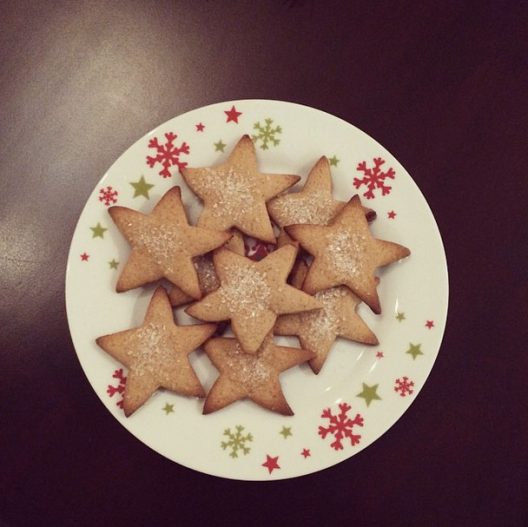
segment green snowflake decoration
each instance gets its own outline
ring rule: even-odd
[[[279,126],[272,127],[273,119],[267,117],[264,121],[264,125],[261,125],[260,121],[255,123],[253,127],[257,132],[255,135],[252,135],[252,139],[258,144],[260,140],[260,148],[264,150],[269,149],[269,146],[275,146],[279,145],[280,141],[276,136],[282,133],[282,128]]]
[[[250,448],[246,444],[254,440],[251,433],[243,434],[244,427],[238,424],[233,432],[229,427],[224,431],[223,435],[227,437],[228,441],[222,441],[221,446],[223,450],[230,449],[230,457],[237,458],[240,450],[245,456],[250,452]]]

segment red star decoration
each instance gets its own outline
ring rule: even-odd
[[[205,126],[202,122],[199,123],[195,125],[197,133],[198,132],[203,132],[205,128]]]
[[[379,360],[380,359],[384,357],[384,353],[382,351],[378,351],[376,354],[376,356]]]
[[[432,329],[434,326],[434,321],[432,320],[427,320],[425,324],[425,327],[429,328],[427,329]]]
[[[261,465],[267,468],[270,474],[272,473],[274,469],[280,469],[280,467],[278,464],[278,457],[280,456],[272,457],[266,454],[266,461]]]
[[[243,112],[238,112],[235,107],[236,106],[232,106],[231,110],[223,112],[227,115],[227,118],[226,123],[233,122],[238,124],[238,117],[243,114],[241,113]]]
[[[301,453],[302,457],[303,455],[306,460],[306,458],[311,456],[311,453],[309,449],[304,448]]]
[[[396,215],[396,212],[392,210],[388,212],[387,215],[389,219],[395,219]]]
[[[80,255],[81,261],[88,261],[89,257],[89,255],[85,252]]]

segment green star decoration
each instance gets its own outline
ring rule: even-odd
[[[166,403],[162,410],[167,414],[165,415],[167,415],[174,412],[174,405],[172,404]]]
[[[398,321],[400,322],[406,319],[404,312],[397,312],[396,316],[395,316]]]
[[[330,166],[334,166],[337,167],[340,161],[335,154],[329,159]]]
[[[112,260],[108,262],[110,269],[116,269],[118,268],[119,262],[114,259],[112,259]]]
[[[99,222],[98,222],[96,226],[94,227],[90,227],[90,230],[92,230],[92,238],[96,238],[98,237],[103,239],[104,238],[104,234],[108,229],[103,227]]]
[[[357,395],[357,397],[364,398],[368,407],[373,400],[382,400],[377,393],[377,389],[380,384],[377,384],[370,386],[364,383],[362,383],[363,390]]]
[[[409,349],[404,353],[409,354],[413,357],[413,360],[415,360],[417,356],[422,355],[424,355],[420,348],[421,348],[421,344],[414,344],[410,343],[409,345]]]
[[[289,427],[283,426],[281,431],[279,432],[284,438],[285,440],[288,436],[292,436],[291,427]]]
[[[214,143],[215,151],[218,152],[224,152],[224,150],[226,146],[227,145],[223,143],[222,140],[217,141],[219,142]]]
[[[149,183],[145,180],[144,176],[141,176],[140,180],[136,182],[130,182],[130,184],[134,189],[134,193],[133,197],[135,198],[141,196],[146,197],[144,198],[150,199],[149,194],[149,190],[155,186]]]

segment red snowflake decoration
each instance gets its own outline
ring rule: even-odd
[[[251,259],[258,262],[274,250],[275,246],[271,244],[267,244],[258,240],[251,238],[249,238],[244,241],[246,256]]]
[[[410,381],[408,377],[405,376],[400,379],[396,379],[395,382],[394,391],[399,392],[401,397],[404,397],[413,393],[414,382]]]
[[[121,396],[116,403],[117,407],[123,408],[123,394],[125,389],[126,381],[127,377],[123,374],[123,369],[118,369],[114,371],[112,377],[120,382],[116,386],[110,385],[107,386],[107,394],[112,398],[115,394],[119,394]]]
[[[118,192],[110,186],[100,188],[99,193],[99,201],[104,203],[107,207],[113,204],[117,203]]]
[[[154,157],[148,155],[146,158],[147,165],[152,169],[156,164],[160,164],[163,168],[157,173],[164,178],[172,177],[169,168],[176,165],[180,169],[185,168],[188,163],[180,161],[180,155],[185,154],[189,154],[191,148],[184,141],[179,148],[173,144],[178,135],[171,132],[164,134],[166,139],[164,144],[159,144],[157,136],[149,140],[148,147],[156,150],[158,154]]]
[[[364,174],[363,178],[354,178],[353,184],[356,189],[359,189],[364,184],[368,189],[362,194],[368,199],[372,199],[375,197],[374,192],[377,189],[381,189],[382,195],[386,195],[390,193],[392,187],[386,185],[386,178],[395,179],[395,172],[391,167],[385,172],[381,171],[381,166],[386,162],[381,158],[374,158],[373,160],[374,166],[368,169],[365,160],[358,164],[357,171],[361,172]]]
[[[321,415],[322,418],[328,419],[329,423],[327,427],[319,426],[318,433],[324,440],[328,434],[333,435],[335,440],[329,445],[336,450],[343,450],[343,445],[342,440],[349,437],[352,447],[360,442],[361,435],[353,434],[353,426],[363,426],[364,420],[362,416],[357,413],[353,420],[348,416],[348,412],[352,407],[346,403],[339,403],[340,413],[334,416],[330,408],[324,409]]]

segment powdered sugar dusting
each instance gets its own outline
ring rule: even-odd
[[[304,224],[317,224],[326,225],[336,214],[340,204],[334,200],[325,192],[320,191],[307,194],[286,194],[275,199],[271,204],[270,209],[275,216],[277,220],[281,225]]]
[[[265,366],[261,358],[256,355],[248,354],[244,352],[237,341],[235,348],[230,348],[227,354],[227,358],[226,363],[229,369],[228,374],[231,379],[238,384],[242,385],[247,390],[251,390],[251,388],[257,388],[263,384],[267,383],[270,377],[269,369]]]
[[[319,292],[314,297],[322,303],[322,309],[306,313],[302,315],[306,324],[307,332],[314,341],[326,340],[337,335],[341,319],[339,311],[339,305],[341,298],[347,294],[345,287],[338,287]]]
[[[352,276],[357,276],[361,273],[363,265],[363,259],[365,252],[366,236],[355,233],[351,233],[347,231],[338,231],[337,233],[327,234],[327,244],[328,255],[333,261],[335,271],[341,276],[345,277]]]
[[[220,291],[222,302],[226,303],[230,312],[237,312],[243,315],[253,318],[259,316],[269,305],[271,297],[271,290],[266,279],[266,274],[261,272],[253,266],[246,266],[248,267],[229,268],[229,274],[223,282]]]
[[[130,347],[126,354],[133,360],[134,371],[136,375],[141,376],[148,374],[157,376],[161,375],[159,369],[160,365],[165,364],[173,357],[173,347],[169,341],[165,326],[150,323],[139,329],[135,334],[133,342],[130,342]]]
[[[181,232],[173,226],[141,225],[136,229],[133,241],[135,246],[140,249],[144,249],[158,265],[163,266],[170,267],[170,261],[176,254],[187,254],[186,245]]]
[[[216,183],[214,187],[209,189],[215,200],[212,206],[213,215],[227,215],[234,220],[239,220],[251,209],[255,202],[255,186],[249,175],[242,170],[238,170],[231,167],[223,175],[223,180],[221,186]]]

